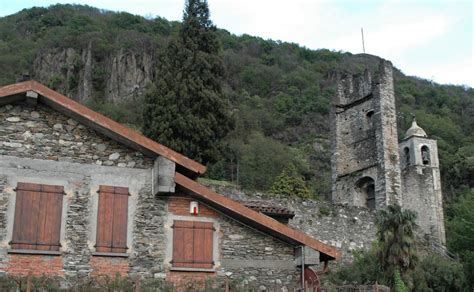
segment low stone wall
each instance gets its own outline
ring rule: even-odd
[[[342,252],[342,261],[347,262],[352,260],[352,252],[357,249],[366,249],[370,247],[376,236],[375,212],[361,207],[350,207],[342,205],[334,205],[322,200],[306,200],[298,198],[292,198],[277,196],[271,196],[259,193],[247,194],[239,189],[234,187],[230,187],[214,186],[209,186],[220,193],[238,201],[245,202],[250,202],[261,201],[267,204],[284,207],[294,211],[296,216],[289,221],[289,225],[323,242],[336,247]]]

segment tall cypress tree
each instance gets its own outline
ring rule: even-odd
[[[219,157],[221,146],[221,140],[231,128],[231,121],[228,102],[221,88],[223,73],[223,66],[219,54],[220,47],[217,39],[215,26],[211,23],[209,8],[206,0],[186,0],[182,26],[177,38],[172,40],[161,55],[156,79],[152,87],[145,96],[145,104],[143,131],[145,135],[160,142],[167,146],[192,158],[205,163],[214,161]]]

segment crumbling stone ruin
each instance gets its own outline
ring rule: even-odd
[[[392,65],[387,61],[381,61],[375,80],[367,69],[362,75],[339,74],[336,92],[333,102],[331,114],[332,178],[332,202],[340,204],[365,207],[376,210],[383,208],[390,204],[398,204],[405,208],[417,212],[419,225],[423,235],[427,235],[441,243],[445,244],[445,236],[439,166],[436,140],[429,139],[424,131],[417,125],[415,120],[402,141],[398,141]]]

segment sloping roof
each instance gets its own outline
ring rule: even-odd
[[[248,202],[242,202],[245,206],[251,209],[265,214],[269,216],[279,216],[287,218],[292,218],[295,216],[295,212],[288,209],[284,207],[273,205],[268,204],[268,202],[260,201],[250,201]]]
[[[17,101],[24,100],[27,92],[34,91],[39,95],[37,101],[45,104],[115,140],[143,152],[153,155],[160,155],[198,174],[205,172],[206,167],[190,159],[102,115],[35,81],[28,81],[0,87],[0,106]],[[337,249],[277,221],[263,214],[249,208],[238,202],[217,193],[180,173],[175,172],[175,182],[189,194],[222,211],[245,224],[254,227],[275,237],[295,245],[304,245],[319,251],[323,260],[340,259],[340,253]]]
[[[188,194],[233,217],[242,222],[290,243],[297,245],[304,245],[312,248],[320,252],[325,260],[339,259],[341,255],[337,249],[311,237],[308,235],[279,222],[278,221],[251,209],[238,202],[219,194],[195,181],[188,178],[180,173],[175,173],[175,183],[187,190]]]
[[[21,100],[26,98],[25,93],[29,91],[34,91],[39,95],[38,101],[47,105],[70,117],[79,121],[114,140],[120,142],[146,154],[155,156],[160,155],[193,172],[199,174],[203,173],[207,170],[205,166],[181,154],[174,151],[169,148],[150,139],[127,127],[104,116],[47,87],[35,81],[31,80],[1,87],[0,88],[0,105],[8,104],[12,102]]]

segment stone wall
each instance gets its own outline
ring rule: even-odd
[[[331,111],[331,137],[332,155],[331,159],[332,175],[332,199],[334,203],[356,206],[367,206],[365,200],[368,195],[357,191],[358,183],[362,179],[371,179],[375,189],[375,208],[382,208],[389,204],[396,203],[401,203],[401,181],[398,151],[398,143],[395,102],[393,87],[392,66],[388,61],[380,61],[379,74],[373,83],[368,70],[362,75],[355,76],[348,74],[340,76]]]
[[[130,193],[128,211],[128,237],[127,241],[129,256],[140,268],[140,261],[135,260],[134,256],[148,253],[153,260],[159,259],[153,252],[152,247],[157,243],[151,242],[162,224],[160,218],[161,213],[151,212],[151,210],[163,208],[151,193],[150,181],[151,177],[151,170],[82,164],[58,161],[31,159],[0,155],[0,173],[4,174],[0,182],[0,220],[0,232],[3,236],[0,241],[0,272],[12,274],[27,274],[31,272],[36,275],[44,273],[50,275],[60,275],[72,279],[83,278],[103,272],[113,276],[117,272],[126,274],[129,266],[129,259],[121,260],[113,260],[93,254],[94,250],[96,229],[98,190],[99,185],[127,186]],[[64,186],[65,196],[63,202],[60,242],[60,255],[27,255],[7,253],[12,235],[15,203],[15,188],[18,182],[26,182],[59,185]],[[30,257],[33,264],[24,264]],[[149,221],[139,221],[144,215]],[[139,244],[146,240],[145,248]],[[146,234],[141,240],[139,234]],[[148,259],[144,255],[143,262]],[[131,244],[136,237],[135,244]]]
[[[61,161],[133,168],[148,168],[152,167],[154,160],[144,156],[139,152],[128,148],[78,123],[43,105],[38,105],[34,108],[22,103],[14,105],[8,105],[0,107],[0,155],[4,155]]]
[[[277,239],[244,226],[230,219],[221,216],[221,227],[223,232],[221,242],[221,257],[222,267],[220,272],[232,279],[251,286],[255,285],[261,289],[271,289],[275,287],[284,287],[290,290],[297,288],[297,284],[300,280],[300,270],[296,265],[294,258],[294,247]]]
[[[147,185],[140,189],[137,205],[136,213],[134,219],[133,248],[130,259],[131,273],[147,277],[165,278],[163,271],[164,252],[165,248],[164,219],[167,213],[167,209],[165,201],[156,197],[152,194],[150,185]]]
[[[92,211],[92,205],[90,191],[90,175],[85,175],[82,179],[74,182],[74,187],[73,195],[69,197],[68,207],[66,216],[65,229],[66,234],[65,237],[66,241],[63,255],[64,259],[64,269],[67,276],[81,278],[87,277],[91,271],[90,261],[92,256],[88,241],[91,230],[90,221],[90,214]]]
[[[262,289],[272,289],[276,287],[284,287],[288,289],[297,288],[300,272],[294,260],[294,246],[278,240],[273,237],[255,230],[236,221],[210,208],[203,203],[199,203],[199,213],[195,216],[189,214],[189,204],[192,199],[186,196],[174,196],[167,199],[167,206],[170,215],[180,216],[179,220],[204,220],[213,222],[218,233],[217,262],[216,271],[198,274],[194,273],[189,274],[174,270],[167,271],[166,280],[173,281],[178,278],[176,274],[183,278],[188,278],[187,275],[195,279],[204,280],[209,277],[228,277],[230,281],[245,285]],[[171,244],[171,238],[167,238],[168,243]],[[165,267],[166,271],[170,267]]]
[[[342,205],[334,205],[325,201],[315,200],[306,200],[298,198],[292,198],[276,196],[271,196],[259,193],[247,194],[236,188],[232,187],[212,186],[210,186],[218,192],[238,201],[244,202],[253,202],[261,200],[267,204],[284,207],[289,209],[295,212],[295,217],[288,222],[290,226],[303,232],[323,242],[336,247],[342,252],[342,261],[347,262],[352,260],[352,252],[357,249],[369,249],[376,236],[375,217],[375,212],[366,208],[354,207]]]

